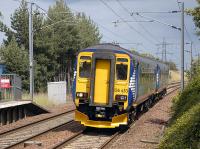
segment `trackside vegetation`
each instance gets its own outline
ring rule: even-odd
[[[160,149],[200,149],[200,75],[199,71],[196,71],[195,75],[193,75],[193,79],[189,82],[187,86],[183,92],[173,99],[172,114],[172,118],[169,125],[159,146]]]
[[[188,76],[192,76],[192,80],[190,80],[187,86],[183,92],[173,99],[172,114],[172,118],[168,127],[163,137],[159,146],[160,149],[200,149],[200,59],[198,58],[199,59],[193,61],[191,69],[192,70],[188,72]],[[189,9],[188,8],[187,13],[192,16],[196,27],[197,27],[196,32],[197,36],[199,36],[200,34],[200,1],[198,0],[197,1],[197,7],[193,9]]]

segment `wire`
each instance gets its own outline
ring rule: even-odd
[[[41,8],[38,4],[34,3],[35,6],[36,4],[36,7],[42,10],[50,21],[54,22],[48,15],[48,13],[45,9]]]
[[[142,11],[137,13],[178,13],[182,11],[148,11],[144,12],[146,11]]]
[[[138,45],[142,45],[142,43],[117,43],[120,44],[131,44]]]
[[[134,14],[144,18],[153,20],[153,21],[167,26],[171,27],[175,29],[178,29],[180,32],[181,28],[175,26],[164,22],[158,20],[153,18],[142,15],[140,13],[136,12],[132,12],[132,15],[134,15]]]
[[[127,40],[131,42],[133,42],[128,39],[122,38],[122,36],[112,31],[106,27],[101,24],[97,23],[98,22],[92,21],[94,22],[99,26],[108,32],[109,32],[115,36],[120,38],[125,41],[127,41]]]
[[[153,36],[153,39],[157,42],[158,42],[160,41],[156,39],[154,35],[147,30],[143,25],[143,24],[138,22],[139,25],[145,30],[147,34],[150,34],[148,35],[152,38]],[[118,0],[116,0],[121,7],[129,14],[131,14],[131,12]],[[136,19],[133,15],[132,17],[133,17],[135,21],[138,21],[137,18]],[[150,21],[153,22],[153,20]]]
[[[122,18],[119,14],[115,12],[115,10],[108,5],[105,1],[101,0],[100,0],[105,6],[113,12],[116,16],[120,18],[121,21],[125,21],[126,20]],[[144,38],[149,42],[152,44],[152,42],[150,42],[150,41],[147,37],[143,35],[132,26],[128,23],[126,21],[125,23],[126,25],[135,32],[139,34],[140,36]]]

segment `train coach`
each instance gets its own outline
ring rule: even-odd
[[[135,117],[138,113],[149,108],[152,104],[166,93],[166,87],[168,83],[168,79],[169,69],[167,65],[161,62],[132,53],[128,50],[117,45],[109,44],[99,44],[79,51],[77,58],[75,69],[73,85],[73,99],[76,105],[75,120],[86,126],[100,128],[115,128],[121,125],[128,125]]]

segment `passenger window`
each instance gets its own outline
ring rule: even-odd
[[[124,64],[117,64],[116,67],[116,74],[117,80],[127,80],[127,70],[128,66]]]
[[[120,62],[128,62],[128,59],[124,58],[117,58],[117,61]]]
[[[84,62],[80,62],[79,65],[79,76],[82,78],[90,78],[91,72],[91,62],[83,61]]]
[[[80,59],[89,60],[91,60],[91,57],[89,56],[81,56]]]

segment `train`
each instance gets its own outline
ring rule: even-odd
[[[85,126],[99,128],[117,128],[123,126],[128,126],[140,112],[147,110],[159,99],[163,97],[166,93],[166,88],[168,83],[169,73],[169,66],[158,60],[153,59],[141,56],[138,54],[133,54],[130,50],[123,48],[118,45],[108,43],[106,44],[100,44],[89,47],[79,51],[77,54],[77,59],[75,65],[72,93],[73,99],[76,107],[75,114],[75,121],[78,121]]]

